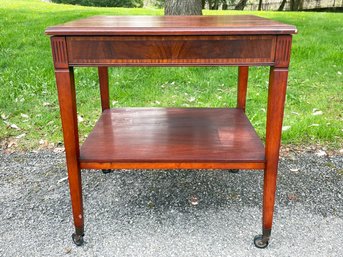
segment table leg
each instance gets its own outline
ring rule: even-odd
[[[109,92],[109,82],[108,71],[108,67],[98,67],[98,74],[99,78],[100,90],[101,101],[102,111],[107,110],[105,109],[110,109]],[[102,169],[102,172],[105,174],[111,173],[113,171],[110,169]]]
[[[255,238],[255,245],[258,247],[263,248],[267,246],[271,233],[273,217],[275,198],[277,175],[280,145],[285,98],[288,74],[288,68],[276,68],[272,67],[270,71],[270,75],[268,95],[267,124],[266,135],[266,167],[264,171],[263,207],[263,235]]]
[[[239,66],[238,69],[238,82],[237,101],[237,108],[243,109],[244,112],[245,110],[246,104],[247,82],[248,84],[248,73],[249,67],[247,66]]]
[[[108,75],[108,67],[98,67],[98,72],[100,87],[101,103],[102,107],[102,111],[103,111],[110,108],[109,95],[109,85],[108,80],[109,82]]]
[[[78,128],[76,104],[74,77],[73,68],[67,69],[56,69],[55,71],[58,94],[62,124],[67,163],[68,175],[71,199],[75,230],[75,234],[73,234],[73,239],[76,244],[80,246],[83,242],[84,226],[83,207],[82,194],[81,175],[79,161],[79,145]]]
[[[237,99],[237,108],[238,108],[242,109],[245,113],[246,100],[246,96],[248,79],[248,71],[249,67],[247,66],[239,66],[238,69],[238,80]],[[237,169],[232,169],[228,171],[231,173],[237,173],[240,171]]]

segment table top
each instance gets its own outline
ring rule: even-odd
[[[221,15],[219,16],[95,16],[83,19],[73,21],[47,28],[45,32],[49,35],[61,35],[65,36],[76,35],[130,35],[260,35],[293,34],[297,33],[296,26],[284,24],[273,20],[251,15]]]

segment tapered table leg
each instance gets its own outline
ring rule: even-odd
[[[263,235],[258,238],[255,238],[255,245],[258,247],[263,248],[267,246],[271,233],[274,209],[276,186],[278,165],[281,136],[284,107],[285,97],[287,84],[288,70],[287,68],[276,68],[272,67],[270,71],[270,76],[268,96],[267,121],[266,136],[266,167],[264,173],[263,204]]]
[[[238,69],[238,78],[237,97],[237,108],[239,108],[243,110],[245,113],[246,103],[246,98],[248,79],[248,73],[249,67],[247,66],[239,66]],[[237,173],[240,171],[237,169],[232,169],[228,171],[231,173]]]
[[[98,72],[100,88],[101,101],[102,111],[103,111],[110,108],[109,93],[109,85],[108,80],[109,82],[108,75],[108,67],[98,67]]]
[[[79,146],[78,127],[77,118],[76,101],[73,68],[68,68],[66,69],[55,69],[56,80],[60,109],[63,131],[66,156],[69,182],[72,207],[75,229],[75,234],[73,234],[73,240],[77,245],[81,245],[83,241],[84,229],[83,204],[82,197],[81,177],[79,161]]]
[[[238,81],[237,100],[237,108],[243,109],[243,111],[245,111],[246,105],[246,97],[247,91],[248,75],[249,67],[247,66],[239,66],[238,69]]]
[[[103,111],[110,108],[109,91],[109,84],[108,67],[98,67],[98,74],[99,78],[100,90],[101,101],[102,111]],[[102,169],[102,172],[105,174],[111,173],[113,171],[110,169]]]

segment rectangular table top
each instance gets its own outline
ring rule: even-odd
[[[95,16],[83,19],[73,21],[63,24],[47,28],[45,32],[49,35],[60,35],[64,36],[77,35],[159,35],[256,35],[295,34],[297,31],[295,26],[281,23],[273,20],[251,15],[220,15],[218,16]]]

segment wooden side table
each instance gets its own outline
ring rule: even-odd
[[[187,169],[264,169],[263,208],[263,234],[255,237],[254,242],[257,247],[262,248],[267,247],[271,233],[276,186],[280,141],[292,37],[297,29],[293,26],[254,16],[237,16],[188,16],[131,17],[97,16],[51,27],[46,30],[46,34],[50,35],[62,122],[75,231],[72,238],[77,246],[83,244],[84,228],[81,177],[80,169]],[[110,109],[108,78],[108,66],[232,66],[239,66],[237,108],[132,108]],[[76,100],[73,70],[74,66],[81,67],[98,66],[102,109],[102,114],[93,131],[80,148],[79,143]],[[264,146],[246,116],[245,111],[248,74],[248,67],[254,65],[270,66],[266,134],[266,141]]]

